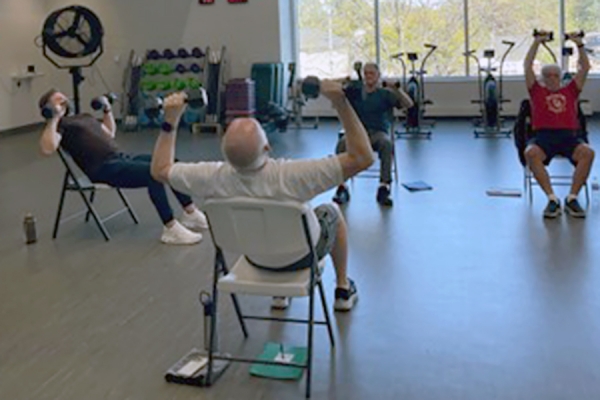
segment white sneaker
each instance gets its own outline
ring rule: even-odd
[[[272,299],[272,303],[271,305],[272,309],[280,310],[284,310],[288,308],[290,304],[290,299],[286,297],[273,297]]]
[[[202,234],[190,231],[177,221],[176,220],[174,224],[171,228],[164,227],[162,236],[161,241],[166,244],[185,245],[190,245],[199,243],[203,238]]]
[[[192,214],[188,213],[184,211],[184,212],[181,218],[181,223],[187,228],[191,230],[196,231],[204,230],[208,229],[208,222],[205,214],[198,210],[195,210]]]

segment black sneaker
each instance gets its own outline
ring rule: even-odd
[[[350,285],[348,289],[336,288],[335,293],[335,300],[334,307],[335,311],[350,311],[358,299],[357,289],[355,283],[350,279],[348,279]]]
[[[341,205],[347,203],[350,199],[350,194],[346,186],[344,185],[339,185],[333,198],[334,202]]]
[[[571,216],[577,218],[585,218],[586,215],[585,211],[580,205],[577,199],[568,200],[568,199],[569,198],[565,199],[565,212]]]
[[[549,200],[549,201],[544,211],[544,218],[555,218],[561,215],[561,208],[560,203],[558,200]]]
[[[381,185],[378,190],[377,193],[377,201],[380,205],[387,206],[389,207],[393,205],[393,201],[390,197],[390,191],[388,187],[384,185]]]

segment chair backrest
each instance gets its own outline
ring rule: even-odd
[[[308,206],[293,202],[284,202],[271,200],[244,198],[231,198],[229,199],[208,200],[203,208],[208,218],[214,244],[223,250],[248,256],[282,256],[294,254],[309,254],[312,244],[309,229]]]
[[[93,185],[91,181],[87,176],[76,164],[68,152],[59,147],[57,150],[57,152],[66,169],[69,176],[69,183],[73,183],[77,182],[81,187],[89,186]]]

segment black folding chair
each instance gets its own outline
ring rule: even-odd
[[[91,215],[106,241],[110,241],[110,236],[104,224],[107,221],[127,211],[136,225],[140,223],[128,200],[121,190],[121,189],[104,184],[95,184],[78,168],[68,153],[59,148],[57,152],[66,169],[53,231],[53,239],[56,239],[60,224],[76,218],[85,214],[85,222],[89,221]],[[93,205],[97,190],[115,190],[123,202],[124,207],[106,217],[101,218]],[[65,198],[67,192],[78,192],[87,208],[68,217],[61,219]],[[86,196],[89,192],[89,198]]]

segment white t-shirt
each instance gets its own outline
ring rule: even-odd
[[[295,201],[301,203],[308,203],[316,196],[343,183],[343,174],[341,165],[337,157],[332,156],[320,159],[287,160],[283,159],[269,159],[264,167],[256,171],[239,173],[230,164],[223,162],[176,163],[171,169],[169,175],[169,183],[176,190],[193,196],[200,206],[208,199],[213,199],[237,197],[246,197],[285,201]],[[306,254],[291,254],[284,257],[260,257],[253,256],[253,261],[261,265],[277,267],[288,265],[303,258]],[[308,219],[312,238],[318,240],[320,233],[320,226],[311,208]]]

